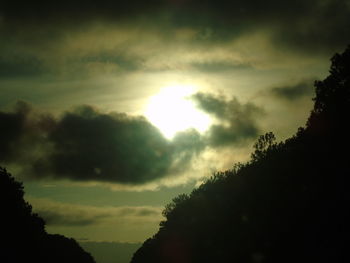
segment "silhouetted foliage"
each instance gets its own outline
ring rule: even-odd
[[[269,132],[264,135],[261,135],[257,141],[254,145],[254,147],[255,151],[251,154],[251,157],[252,161],[258,161],[262,159],[271,151],[277,148],[278,145],[275,143],[276,139],[274,134],[271,132]]]
[[[93,263],[95,262],[91,256],[81,248],[75,240],[58,235],[47,234],[45,230],[45,221],[36,214],[32,213],[32,206],[23,199],[24,193],[22,183],[17,182],[6,170],[0,167],[0,197],[1,207],[0,226],[1,232],[0,261],[2,263],[33,262],[42,263],[64,263]]]
[[[332,64],[330,70],[330,74],[324,81],[315,81],[316,93],[314,108],[308,121],[307,125],[309,129],[313,130],[313,132],[324,133],[330,132],[335,129],[339,132],[345,131],[346,129],[342,130],[340,126],[345,127],[346,123],[344,121],[348,118],[350,98],[350,45],[343,54],[336,54],[331,58]]]
[[[274,133],[268,133],[260,137],[255,145],[250,161],[244,164],[238,164],[231,170],[217,173],[189,195],[182,195],[174,199],[164,210],[165,221],[161,222],[159,231],[151,238],[145,241],[142,247],[133,256],[132,263],[215,262],[257,262],[282,262],[286,263],[305,262],[350,262],[350,256],[348,250],[350,210],[349,172],[350,155],[346,152],[350,146],[347,124],[350,111],[350,47],[342,54],[336,54],[333,58],[329,77],[315,83],[316,91],[315,104],[305,128],[299,128],[294,136],[281,143],[276,143]]]

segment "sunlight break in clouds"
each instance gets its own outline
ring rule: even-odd
[[[183,85],[176,85],[172,86],[168,86],[164,88],[157,94],[151,98],[145,113],[145,115],[151,123],[158,127],[165,137],[171,140],[177,132],[186,130],[190,128],[194,128],[200,132],[206,131],[209,127],[211,123],[211,120],[209,116],[203,112],[197,109],[193,101],[190,100],[190,96],[195,93],[195,89],[193,86]]]

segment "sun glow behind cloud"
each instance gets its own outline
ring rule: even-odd
[[[187,85],[174,85],[172,86],[168,86],[164,88],[157,94],[151,97],[145,113],[145,115],[151,123],[158,127],[165,137],[169,139],[173,138],[177,132],[192,128],[193,128],[200,132],[207,130],[211,123],[211,119],[208,115],[196,108],[195,104],[190,97],[196,91],[195,87]]]

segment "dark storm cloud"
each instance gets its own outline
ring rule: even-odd
[[[306,5],[308,5],[304,12],[300,13],[296,13],[295,19],[292,19],[290,24],[282,24],[275,33],[275,39],[278,43],[287,45],[298,49],[307,50],[308,52],[330,50],[334,52],[338,49],[344,49],[347,44],[349,44],[350,26],[350,22],[349,18],[350,12],[350,5],[348,0],[318,0],[316,1],[304,1]]]
[[[174,17],[173,23],[182,26],[186,26],[190,25],[199,28],[203,28],[210,29],[210,34],[204,34],[206,37],[200,37],[201,40],[225,41],[253,31],[262,30],[266,30],[270,32],[275,43],[280,45],[283,44],[298,50],[319,51],[341,48],[348,44],[350,31],[350,21],[348,18],[350,14],[350,5],[348,0],[316,0],[306,1],[302,0],[284,1],[270,0],[266,1],[252,0],[229,1],[225,0],[218,1],[210,0],[205,1],[195,0],[193,1],[187,1],[182,7],[181,14],[177,13]]]
[[[193,96],[193,98],[197,103],[199,108],[212,115],[221,123],[215,124],[210,127],[205,139],[209,145],[213,147],[220,146],[226,146],[232,144],[237,144],[245,142],[247,140],[255,138],[260,134],[260,130],[257,124],[257,118],[261,116],[264,112],[262,109],[251,103],[242,104],[234,97],[229,100],[222,96],[215,96],[211,94],[202,93],[198,93]]]
[[[314,93],[313,82],[308,80],[305,80],[290,86],[283,86],[275,87],[270,90],[273,95],[280,98],[287,100],[293,101],[301,98],[306,96],[310,96]]]
[[[102,0],[98,1],[90,0],[82,0],[72,1],[64,0],[57,2],[53,2],[37,0],[28,2],[4,0],[2,4],[1,9],[4,19],[15,20],[26,20],[34,23],[44,19],[50,21],[56,20],[61,23],[69,23],[73,21],[79,22],[80,21],[95,17],[100,18],[119,19],[119,18],[131,15],[150,11],[159,6],[164,1],[158,0],[151,0],[147,1],[139,0],[128,1],[124,0]]]
[[[90,107],[84,106],[74,112],[66,113],[58,123],[54,131],[50,134],[49,139],[55,146],[55,151],[50,157],[52,168],[56,174],[66,175],[77,180],[88,180],[113,181],[128,183],[143,183],[163,176],[167,174],[172,160],[172,154],[168,143],[162,136],[158,130],[143,118],[139,117],[131,118],[124,114],[103,114],[96,111]],[[41,169],[39,164],[36,169]]]
[[[271,35],[276,44],[283,45],[299,50],[318,51],[343,48],[349,42],[350,28],[350,5],[348,0],[295,0],[285,1],[269,0],[265,1],[255,0],[242,0],[238,1],[218,0],[165,1],[161,0],[143,1],[139,0],[131,1],[113,1],[109,0],[95,1],[61,1],[55,4],[48,1],[28,1],[20,4],[16,1],[6,1],[1,5],[2,28],[11,28],[11,25],[18,28],[23,32],[23,28],[33,24],[45,26],[49,24],[65,25],[66,31],[75,28],[79,25],[93,21],[107,21],[113,23],[140,23],[137,25],[143,27],[149,25],[160,30],[162,34],[167,35],[168,29],[173,27],[177,28],[190,27],[198,30],[197,41],[226,41],[254,31],[268,31]],[[43,35],[43,29],[34,29],[41,33],[37,36]],[[49,36],[44,34],[44,38]]]
[[[47,177],[64,178],[81,181],[99,181],[138,184],[145,183],[166,176],[173,172],[174,164],[180,164],[183,169],[189,164],[192,157],[205,148],[200,141],[200,135],[194,131],[183,132],[176,137],[173,142],[167,141],[155,127],[142,117],[132,117],[119,113],[102,113],[89,106],[82,106],[72,111],[64,113],[60,119],[55,117],[34,112],[28,104],[20,103],[15,112],[0,112],[0,121],[2,128],[0,132],[1,141],[0,156],[0,161],[6,164],[16,164],[26,168],[25,172],[33,178],[43,178]]]

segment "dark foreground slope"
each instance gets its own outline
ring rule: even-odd
[[[46,223],[37,215],[32,213],[32,208],[23,198],[23,187],[21,183],[15,181],[13,177],[4,169],[0,167],[0,200],[1,204],[0,225],[0,263],[23,263],[27,262],[46,263],[94,263],[92,256],[83,250],[74,239],[70,239],[60,235],[55,235],[47,234],[44,227]]]
[[[329,77],[322,81],[315,82],[316,91],[315,104],[305,128],[299,128],[296,135],[282,143],[276,143],[272,132],[260,137],[256,144],[250,163],[236,165],[232,170],[217,174],[189,195],[179,195],[163,210],[166,220],[160,224],[159,232],[144,242],[143,246],[133,255],[132,263],[159,263],[236,262],[240,263],[251,262],[276,262],[280,263],[321,262],[337,263],[342,262],[350,262],[349,247],[349,232],[350,191],[349,186],[350,166],[350,135],[348,126],[350,109],[350,47],[342,54],[336,54],[333,58]]]

